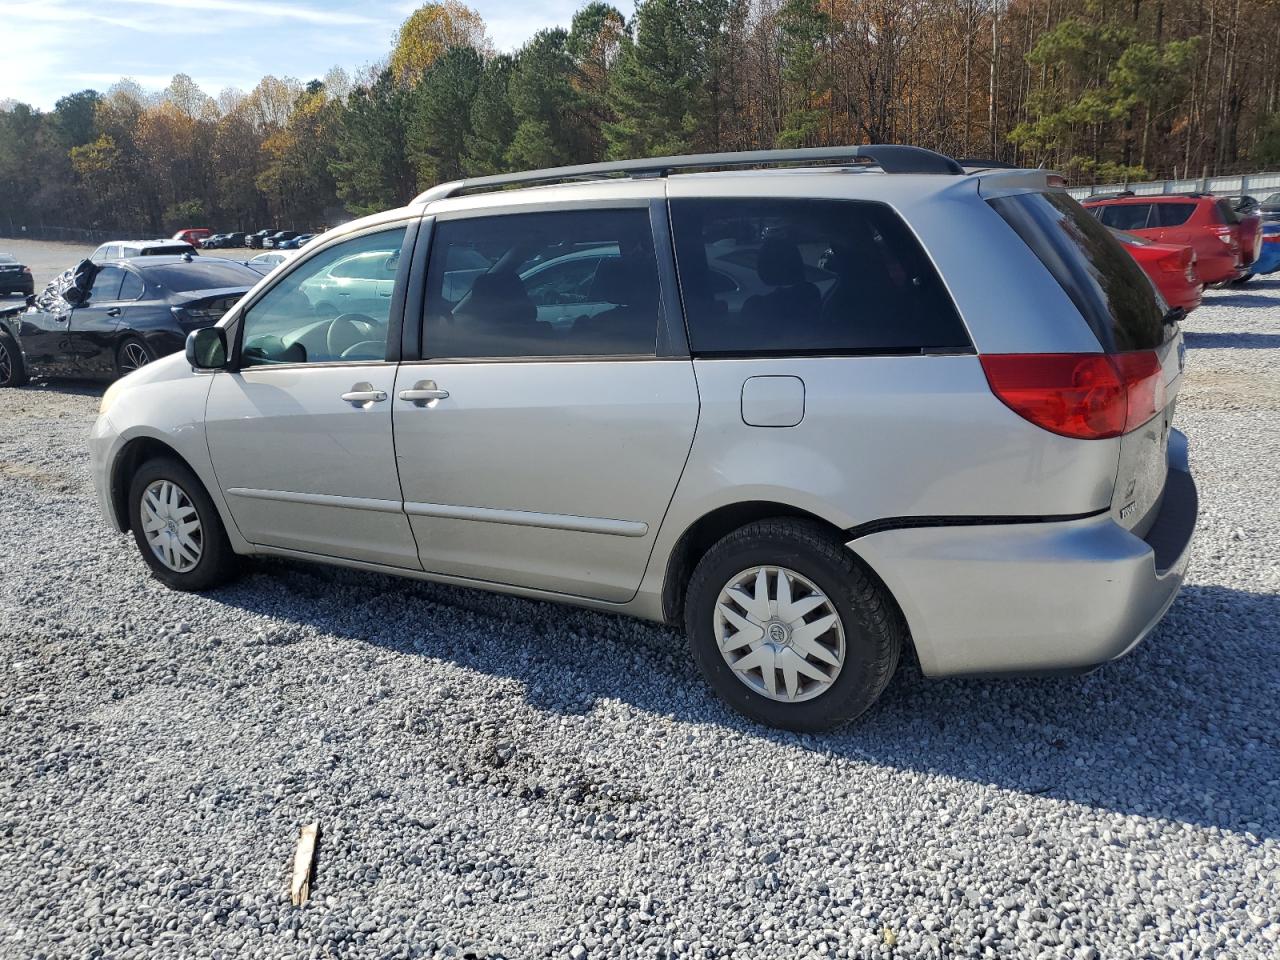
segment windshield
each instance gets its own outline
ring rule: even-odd
[[[1107,353],[1151,349],[1162,345],[1165,336],[1164,311],[1147,276],[1112,234],[1066,193],[1026,193],[988,201],[1040,259],[1084,317]]]
[[[229,261],[219,263],[207,261],[189,264],[179,263],[142,267],[140,271],[148,282],[175,292],[252,286],[260,279],[260,275],[243,264]]]

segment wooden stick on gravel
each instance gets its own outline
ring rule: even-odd
[[[291,886],[291,898],[294,906],[301,906],[310,896],[310,885],[319,830],[318,822],[313,822],[302,827],[293,863]]]

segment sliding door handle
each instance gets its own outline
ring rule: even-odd
[[[343,401],[359,406],[366,406],[373,403],[386,401],[388,395],[385,391],[372,388],[372,384],[364,382],[353,385],[352,390],[341,395]]]
[[[437,387],[434,380],[424,380],[416,383],[412,389],[407,389],[399,392],[398,396],[401,400],[413,403],[418,406],[426,406],[433,401],[445,399],[450,396],[448,391]]]

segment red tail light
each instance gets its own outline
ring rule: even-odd
[[[1182,252],[1177,254],[1171,254],[1161,259],[1158,263],[1161,270],[1172,273],[1182,273],[1185,269],[1185,256]]]
[[[1153,350],[1119,354],[1010,354],[982,356],[981,362],[993,394],[1016,413],[1041,428],[1060,435],[1080,439],[1100,439],[1119,436],[1143,425],[1165,406],[1163,376],[1158,356]]]

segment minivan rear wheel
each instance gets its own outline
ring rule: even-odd
[[[130,525],[140,552],[155,576],[170,587],[184,591],[203,591],[220,585],[235,576],[237,561],[216,508],[201,482],[185,464],[171,458],[157,458],[145,462],[135,473],[130,484],[129,501]]]
[[[734,531],[715,544],[697,564],[686,595],[685,624],[694,658],[711,687],[732,707],[752,719],[771,726],[803,732],[827,730],[856,718],[879,698],[896,669],[907,632],[893,599],[839,540],[817,523],[787,517],[756,522]]]

